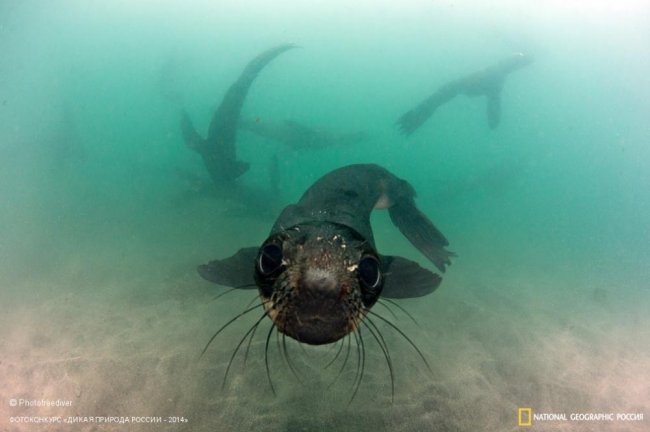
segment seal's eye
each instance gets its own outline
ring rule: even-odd
[[[262,247],[258,257],[257,264],[259,272],[264,276],[268,276],[275,272],[282,264],[282,260],[283,256],[281,247],[278,244],[270,243]]]
[[[379,261],[373,256],[369,255],[362,258],[359,263],[358,268],[358,277],[362,284],[367,288],[374,289],[378,288],[381,284],[381,273],[379,267]]]

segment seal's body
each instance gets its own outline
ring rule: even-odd
[[[257,76],[264,67],[280,54],[296,46],[292,44],[283,44],[265,51],[253,59],[246,67],[237,80],[231,85],[214,114],[210,124],[207,139],[202,138],[196,131],[187,114],[183,112],[181,122],[181,128],[187,146],[200,154],[213,181],[217,187],[228,187],[240,176],[248,170],[248,163],[236,159],[236,135],[242,106],[250,87]]]
[[[241,120],[239,127],[256,134],[262,137],[274,140],[284,144],[291,149],[321,149],[336,146],[346,146],[356,144],[367,139],[367,134],[361,131],[351,132],[339,132],[333,131],[323,128],[316,128],[308,126],[292,120],[287,120],[276,122],[258,119]]]
[[[532,57],[518,53],[482,70],[445,84],[415,107],[401,116],[396,123],[404,134],[409,135],[422,125],[434,113],[437,108],[452,99],[460,93],[470,97],[485,96],[487,101],[487,112],[488,124],[491,129],[495,129],[500,122],[501,104],[501,92],[506,76],[512,72],[531,63]]]
[[[404,258],[378,255],[370,223],[370,214],[374,208],[387,208],[393,222],[410,241],[417,248],[443,272],[450,261],[451,253],[444,249],[449,243],[425,215],[417,209],[414,199],[415,193],[412,186],[378,165],[349,165],[326,174],[309,188],[297,203],[285,208],[276,221],[269,236],[260,248],[244,248],[228,259],[213,261],[197,268],[202,277],[217,283],[235,287],[256,284],[266,311],[279,331],[301,342],[317,345],[335,342],[356,329],[379,297],[415,297],[431,293],[440,283],[441,277]]]

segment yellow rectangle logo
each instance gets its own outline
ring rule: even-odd
[[[530,408],[518,408],[518,426],[532,426],[532,409]]]

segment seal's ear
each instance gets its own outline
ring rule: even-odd
[[[381,256],[381,259],[385,276],[384,285],[381,293],[381,297],[392,298],[408,298],[424,296],[431,293],[438,287],[441,282],[440,276],[422,267],[417,263],[401,257],[395,256]]]
[[[254,280],[255,262],[258,252],[258,247],[241,248],[236,254],[228,258],[221,260],[215,260],[203,265],[198,266],[197,271],[204,279],[218,284],[235,288],[257,288]]]

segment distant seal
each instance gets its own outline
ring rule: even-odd
[[[398,119],[397,124],[399,128],[404,134],[409,135],[419,128],[434,113],[437,108],[452,99],[459,94],[463,94],[474,97],[479,96],[485,96],[487,100],[487,115],[489,127],[494,130],[500,122],[501,110],[501,92],[506,75],[533,62],[531,57],[521,53],[517,53],[483,70],[445,84],[415,107],[404,114]]]
[[[213,181],[217,187],[227,186],[248,170],[248,163],[238,160],[236,156],[236,136],[242,105],[252,83],[263,68],[280,54],[296,46],[292,44],[283,44],[270,49],[262,53],[249,62],[237,80],[231,85],[213,116],[209,128],[207,138],[203,138],[197,133],[186,112],[182,112],[181,127],[186,145],[200,154]]]
[[[367,139],[367,134],[361,131],[351,132],[337,132],[322,128],[316,128],[305,125],[293,120],[285,120],[277,122],[259,119],[240,120],[240,128],[254,133],[262,137],[272,139],[281,143],[292,149],[321,149],[336,146],[346,146],[358,143]]]
[[[380,296],[391,298],[423,296],[435,290],[441,282],[440,276],[405,258],[378,254],[370,224],[370,215],[373,209],[387,208],[392,221],[414,246],[443,273],[453,254],[444,248],[449,244],[445,237],[417,207],[414,200],[415,192],[410,184],[377,165],[361,164],[347,166],[328,173],[313,184],[296,203],[284,208],[261,247],[242,248],[230,258],[212,261],[198,267],[199,274],[209,281],[233,287],[257,286],[265,312],[279,332],[306,344],[318,345],[332,343],[356,330]]]

